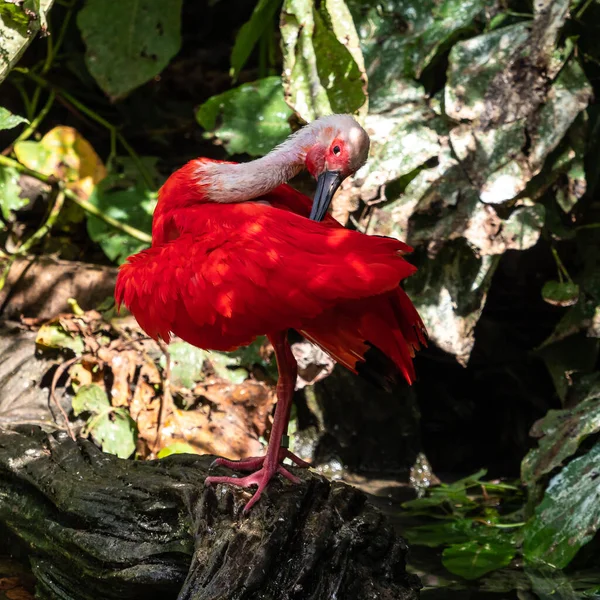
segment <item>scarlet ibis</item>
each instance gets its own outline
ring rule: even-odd
[[[239,461],[217,459],[218,464],[251,474],[244,477],[207,477],[206,484],[230,484],[243,487],[259,486],[243,510],[251,508],[276,473],[296,483],[300,480],[281,464],[286,457],[299,466],[309,466],[284,447],[298,368],[286,335],[290,329],[296,330],[347,368],[385,386],[399,372],[411,383],[415,377],[412,357],[425,341],[425,329],[417,312],[399,283],[417,270],[402,257],[412,249],[401,241],[345,229],[327,213],[332,197],[342,181],[366,162],[370,137],[349,114],[323,117],[305,126],[264,157],[245,163],[222,162],[204,158],[194,159],[170,176],[161,189],[153,218],[152,247],[130,257],[119,271],[115,293],[117,305],[125,304],[149,337],[168,343],[173,333],[196,347],[226,352],[252,342],[257,336],[266,334],[273,346],[279,370],[276,410],[266,455]],[[304,167],[318,180],[314,201],[285,184]]]

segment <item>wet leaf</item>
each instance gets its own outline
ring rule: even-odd
[[[241,70],[245,64],[259,39],[265,32],[274,27],[274,16],[281,3],[281,0],[259,0],[255,7],[250,20],[243,25],[237,34],[231,57],[231,66],[230,75],[236,80]]]
[[[443,566],[451,572],[469,580],[478,578],[489,572],[503,567],[509,564],[516,552],[515,547],[512,543],[506,541],[488,542],[482,544],[476,541],[472,541],[450,546],[443,551],[442,560]]]
[[[284,100],[280,77],[268,77],[252,83],[245,84],[219,95],[212,97],[199,107],[196,113],[196,119],[201,126],[221,141],[229,154],[249,154],[253,156],[264,155],[291,134],[288,119],[292,113]]]
[[[14,220],[14,216],[11,212],[24,207],[29,203],[29,198],[20,198],[21,188],[19,184],[20,176],[19,172],[13,168],[0,165],[0,208],[3,218],[6,222],[10,222]]]
[[[545,301],[550,304],[564,307],[571,306],[577,303],[579,296],[580,290],[578,285],[571,281],[547,281],[542,288],[542,296]]]
[[[85,345],[81,337],[75,334],[72,335],[66,331],[60,323],[56,322],[52,322],[41,326],[36,337],[36,345],[44,349],[68,349],[73,351],[77,356],[84,352]]]
[[[0,106],[0,130],[11,129],[22,123],[28,123],[29,121],[23,117],[13,114],[6,109]]]
[[[140,0],[124,3],[119,0],[88,0],[77,16],[77,23],[86,46],[85,60],[88,70],[105,93],[112,98],[119,98],[156,76],[165,68],[173,56],[178,52],[181,45],[181,0],[172,0],[167,6],[160,0]]]
[[[532,64],[527,54],[530,45],[542,52],[532,37],[551,34],[554,23],[540,20],[532,29],[531,24],[521,23],[496,30],[456,44],[449,55],[448,82],[445,89],[445,111],[452,119],[464,121],[450,132],[452,146],[467,172],[479,191],[482,202],[493,204],[506,202],[524,191],[530,179],[540,171],[548,155],[558,146],[577,116],[587,105],[591,96],[591,87],[577,61],[573,57],[564,64],[565,58],[561,55],[559,74],[545,96],[540,91],[548,84]],[[532,146],[525,152],[527,138]],[[546,56],[538,60],[551,60]]]
[[[472,28],[477,19],[484,16],[484,9],[494,3],[484,0],[405,0],[396,3],[379,0],[349,0],[348,5],[355,20],[366,62],[369,67],[369,92],[376,107],[381,96],[393,96],[404,78],[420,78],[424,69],[434,61],[439,52],[461,33]]]
[[[58,126],[49,131],[39,142],[31,141],[21,141],[16,143],[14,147],[15,154],[21,163],[29,168],[59,179],[66,182],[68,188],[73,190],[80,196],[87,199],[97,185],[106,175],[106,170],[98,155],[87,140],[74,128],[65,126]]]
[[[542,500],[535,510],[534,516],[529,520],[524,529],[523,555],[527,561],[535,564],[541,562],[557,568],[564,568],[569,564],[581,547],[593,538],[600,524],[600,444],[596,443],[587,454],[573,460],[556,475],[550,482]]]
[[[76,417],[85,412],[89,412],[95,415],[103,413],[110,409],[110,403],[105,391],[100,385],[93,384],[89,384],[80,387],[77,393],[73,398],[72,403],[73,411]]]
[[[285,0],[281,12],[281,27],[283,60],[283,83],[287,102],[307,123],[317,117],[334,113],[355,113],[366,104],[366,76],[358,43],[358,39],[350,13],[342,0],[326,0],[317,8],[311,0]]]
[[[197,449],[187,443],[183,442],[175,442],[161,449],[157,454],[157,458],[161,459],[174,454],[198,454]]]
[[[0,63],[0,83],[4,80],[8,73],[17,62],[29,44],[33,40],[40,29],[44,29],[46,25],[46,15],[53,4],[53,0],[36,0],[34,11],[29,8],[25,11],[19,6],[12,2],[0,1],[0,38],[1,42]]]
[[[206,352],[185,342],[175,342],[169,345],[169,352],[171,360],[171,383],[175,386],[181,386],[192,390],[196,384],[204,379],[203,365],[207,356]],[[164,370],[166,363],[166,358],[162,356],[160,362]]]
[[[544,418],[536,422],[532,428],[531,435],[540,439],[537,447],[529,452],[524,459],[521,466],[521,473],[522,479],[526,484],[531,485],[540,479],[543,475],[552,471],[575,453],[584,439],[600,430],[600,378],[597,373],[583,378],[578,382],[576,397],[578,403],[571,408],[560,410],[550,410]]]

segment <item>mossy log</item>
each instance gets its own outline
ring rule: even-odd
[[[248,516],[241,512],[248,495],[244,491],[223,486],[212,489],[202,485],[214,457],[181,455],[146,462],[126,461],[103,453],[87,440],[72,441],[63,433],[48,434],[35,427],[22,427],[14,431],[0,431],[0,528],[14,551],[19,547],[29,558],[37,583],[37,597],[50,600],[174,599],[185,600],[284,599],[339,600],[410,600],[418,598],[419,580],[405,572],[406,545],[383,516],[367,502],[364,494],[342,483],[332,483],[307,471],[294,470],[303,480],[299,486],[276,480]]]

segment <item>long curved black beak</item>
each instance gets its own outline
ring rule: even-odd
[[[342,175],[340,171],[325,171],[317,178],[317,187],[314,198],[311,212],[309,219],[317,221],[322,221],[328,210],[334,194],[340,185],[343,179]]]

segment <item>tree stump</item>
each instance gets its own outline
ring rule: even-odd
[[[179,455],[148,462],[125,461],[103,453],[87,440],[72,441],[63,433],[48,434],[36,427],[21,427],[14,431],[0,431],[0,528],[10,532],[12,549],[17,542],[29,558],[37,583],[37,597],[50,600],[174,599],[185,600],[333,600],[410,600],[418,598],[419,580],[405,571],[406,545],[382,515],[367,502],[364,494],[342,483],[332,483],[307,471],[293,470],[303,480],[299,486],[280,481],[273,482],[248,516],[241,513],[249,494],[227,486],[207,488],[202,484],[214,457]]]

